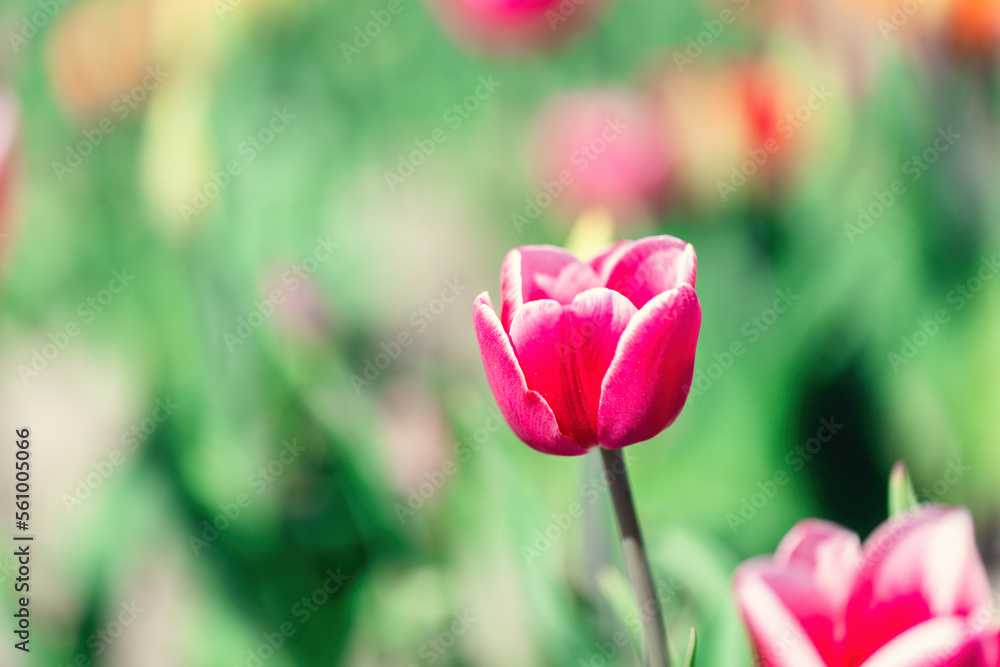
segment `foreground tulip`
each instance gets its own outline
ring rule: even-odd
[[[486,292],[477,297],[474,307],[475,326],[488,381],[505,418],[517,436],[537,451],[558,455],[580,455],[599,443],[607,484],[619,526],[625,559],[642,616],[646,663],[650,667],[668,667],[669,652],[659,599],[655,592],[621,448],[654,437],[674,421],[684,404],[690,387],[701,313],[695,290],[696,258],[693,246],[668,235],[615,243],[585,263],[565,249],[549,246],[526,246],[509,251],[501,272],[501,311],[498,317]]]
[[[985,569],[976,549],[971,518],[966,509],[925,505],[884,522],[862,546],[853,532],[820,520],[801,521],[782,541],[774,557],[754,559],[740,566],[734,578],[735,597],[748,627],[759,662],[763,667],[997,667],[1000,663],[1000,648],[990,609],[991,593]]]
[[[586,263],[566,250],[550,246],[525,246],[508,252],[501,273],[502,307],[498,318],[487,293],[479,294],[474,305],[475,326],[488,381],[505,418],[517,436],[537,451],[558,455],[581,455],[597,444],[615,450],[653,437],[674,421],[686,400],[691,383],[701,312],[695,290],[696,258],[693,246],[668,235],[616,243]]]
[[[459,41],[476,50],[491,52],[514,52],[556,45],[573,35],[602,4],[602,0],[589,0],[583,3],[560,0],[431,0],[431,5],[447,30]]]

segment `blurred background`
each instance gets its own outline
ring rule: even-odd
[[[484,376],[471,321],[471,301],[485,289],[497,299],[500,262],[511,246],[554,242],[587,253],[610,239],[670,233],[696,245],[703,319],[693,392],[678,421],[656,439],[628,448],[634,488],[675,647],[683,648],[692,625],[700,630],[699,666],[731,667],[752,662],[730,598],[729,578],[738,561],[768,551],[798,519],[819,515],[866,534],[886,516],[886,481],[894,460],[907,460],[921,499],[971,507],[987,566],[1000,572],[1000,191],[999,3],[994,0],[732,0],[501,2],[446,0],[2,0],[0,22],[0,419],[5,439],[17,428],[31,428],[33,542],[30,655],[0,644],[2,665],[166,667],[340,665],[635,665],[638,656],[627,637],[638,628],[596,459],[545,457],[519,443],[499,417]],[[3,616],[14,610],[14,558],[0,555]],[[13,512],[13,448],[5,447],[0,497]]]

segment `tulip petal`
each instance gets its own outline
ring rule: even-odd
[[[576,295],[587,289],[599,286],[603,283],[590,266],[581,262],[570,251],[554,246],[536,245],[517,248],[510,251],[505,258],[501,271],[501,283],[502,301],[501,320],[505,331],[509,331],[513,315],[523,304],[540,299],[553,299],[563,304],[570,303]]]
[[[654,297],[686,283],[693,288],[696,280],[697,262],[694,248],[689,244],[670,235],[643,238],[635,242],[617,257],[607,274],[606,287],[627,296],[637,308],[641,308]]]
[[[911,628],[893,639],[862,663],[860,667],[994,667],[995,662],[987,662],[980,638],[969,635],[969,628],[961,618],[944,616],[932,619]]]
[[[783,538],[771,562],[774,570],[769,582],[784,604],[795,614],[827,664],[841,664],[842,643],[846,629],[846,611],[851,585],[855,577],[861,554],[861,543],[856,534],[835,524],[821,520],[809,519],[800,522]]]
[[[593,257],[588,262],[602,280],[602,284],[606,284],[611,272],[615,265],[622,255],[634,245],[636,241],[628,240],[620,240],[606,246]]]
[[[894,637],[936,616],[965,616],[989,602],[991,592],[985,570],[976,547],[971,516],[967,509],[936,506],[923,506],[918,509],[884,522],[865,543],[863,557],[848,608],[848,654],[857,658],[868,657]]]
[[[782,540],[774,556],[774,562],[778,567],[799,568],[808,571],[814,580],[817,588],[844,612],[850,591],[850,585],[854,580],[861,557],[861,544],[857,534],[834,523],[817,519],[808,519],[799,522]]]
[[[834,524],[817,520],[804,520],[797,525],[784,537],[773,559],[759,559],[744,566],[743,572],[752,571],[795,619],[826,665],[843,665],[842,646],[845,629],[845,613],[850,584],[853,580],[861,549],[857,535]],[[750,606],[744,610],[745,615],[752,616],[761,612]]]
[[[633,305],[621,295],[604,288],[594,288],[581,293],[565,306],[553,300],[540,300],[527,303],[516,312],[510,326],[510,337],[528,387],[543,396],[554,413],[561,432],[583,445],[597,445],[599,407],[602,382],[616,352],[619,340],[636,311]]]
[[[555,416],[543,397],[537,392],[529,390],[509,338],[494,311],[488,294],[484,292],[477,297],[474,306],[474,321],[479,344],[488,381],[501,411],[510,427],[519,438],[534,449],[547,454],[568,456],[585,454],[588,450],[560,432]]]
[[[633,317],[622,336],[603,383],[599,408],[599,441],[602,446],[615,449],[651,438],[672,423],[685,403],[692,382],[695,353],[701,318],[701,308],[693,287],[685,285],[655,297]]]
[[[797,617],[784,603],[766,579],[768,573],[773,571],[773,566],[767,558],[749,560],[739,567],[734,576],[733,585],[736,601],[751,636],[753,645],[761,667],[828,667]]]

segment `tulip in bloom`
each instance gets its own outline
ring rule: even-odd
[[[734,578],[735,597],[748,627],[759,663],[765,667],[997,667],[1000,663],[1000,648],[990,609],[991,592],[985,569],[976,549],[971,516],[962,508],[926,505],[884,522],[862,546],[854,533],[825,521],[807,520],[797,524],[781,542],[774,556],[754,559],[741,565]]]
[[[566,250],[550,246],[525,246],[509,251],[501,271],[501,310],[498,318],[486,291],[477,297],[474,307],[475,326],[487,377],[502,414],[517,436],[537,451],[557,455],[581,455],[597,444],[613,450],[651,438],[675,421],[686,400],[692,379],[694,358],[701,317],[700,304],[695,292],[696,258],[693,246],[668,235],[615,243],[585,263]]]

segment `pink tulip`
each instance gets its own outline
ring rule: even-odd
[[[485,51],[518,51],[556,44],[573,34],[594,12],[604,0],[584,0],[580,3],[569,0],[432,0],[431,4],[446,29],[459,41],[475,49]]]
[[[567,250],[551,246],[524,246],[508,252],[501,271],[502,308],[498,318],[486,291],[477,297],[474,308],[475,325],[487,378],[504,417],[516,435],[535,450],[556,455],[581,455],[597,444],[615,450],[653,437],[673,422],[684,405],[691,383],[702,310],[695,292],[696,256],[692,245],[667,235],[614,243],[588,262],[582,262]]]
[[[665,199],[671,168],[670,150],[649,104],[638,95],[625,90],[607,89],[564,94],[551,100],[541,114],[533,134],[534,156],[538,180],[545,184],[555,184],[566,194],[553,193],[551,186],[547,188],[559,205],[574,217],[587,208],[598,207],[610,210],[618,220],[643,217],[660,206]]]
[[[18,107],[15,99],[12,94],[0,87],[0,235],[4,232],[11,205],[11,189],[14,167],[14,157],[17,140],[18,118]]]
[[[758,661],[764,667],[997,667],[1000,663],[1000,643],[990,615],[991,592],[985,569],[976,549],[971,518],[966,509],[927,505],[884,522],[862,546],[854,533],[831,523],[810,519],[797,524],[781,542],[774,556],[752,559],[739,567],[734,578],[735,597],[749,630]]]

